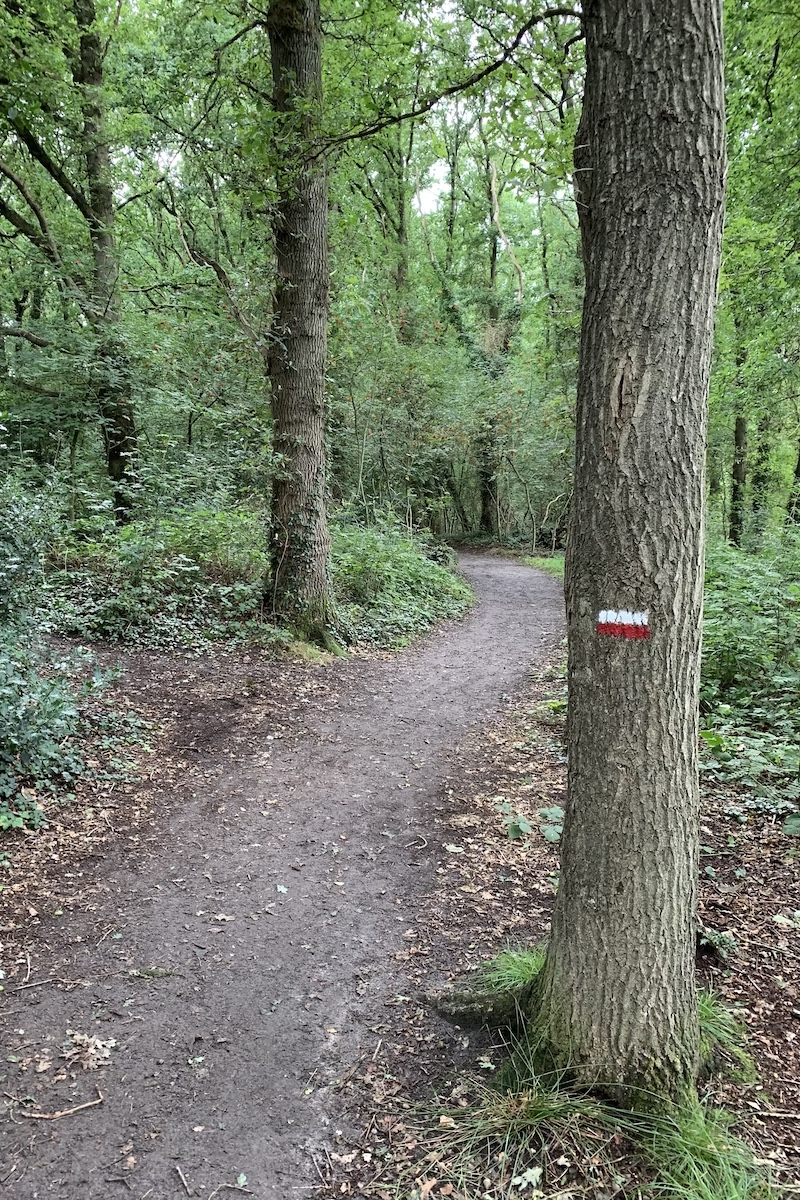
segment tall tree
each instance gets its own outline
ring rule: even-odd
[[[271,602],[276,613],[306,635],[326,640],[334,616],[329,563],[330,541],[326,513],[326,413],[325,380],[329,281],[328,274],[327,184],[325,162],[315,141],[319,133],[322,98],[322,34],[319,0],[271,0],[267,20],[271,56],[275,121],[273,141],[278,197],[271,216],[276,256],[276,283],[268,369],[272,391],[273,439],[276,464],[272,493]]]
[[[586,92],[575,152],[586,287],[579,372],[574,513],[568,553],[567,592],[569,642],[569,784],[560,883],[536,1018],[557,1059],[570,1062],[580,1077],[633,1100],[680,1095],[692,1089],[697,1067],[698,1041],[694,978],[695,902],[698,844],[697,719],[704,537],[703,520],[706,406],[724,196],[724,114],[720,0],[588,0],[584,12],[587,60]]]
[[[111,35],[104,46],[95,0],[71,0],[60,9],[27,12],[12,5],[4,16],[4,38],[12,49],[10,75],[2,80],[5,154],[0,162],[0,220],[15,238],[25,238],[38,260],[37,300],[29,312],[34,321],[41,316],[46,290],[57,291],[62,324],[72,324],[72,333],[87,331],[93,339],[90,386],[101,423],[108,474],[114,486],[116,516],[126,520],[132,503],[129,489],[138,450],[127,360],[118,329],[121,308],[111,152],[106,126],[105,60]],[[22,331],[19,335],[45,350],[50,340]],[[88,243],[92,267],[82,266]],[[41,86],[30,65],[41,71]]]

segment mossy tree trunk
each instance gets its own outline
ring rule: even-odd
[[[703,521],[706,408],[724,197],[724,113],[720,0],[588,0],[584,7],[587,60],[586,94],[574,153],[586,284],[579,372],[575,493],[567,566],[569,657],[569,783],[560,880],[548,953],[532,1015],[557,1061],[571,1064],[580,1079],[631,1101],[678,1096],[692,1089],[698,1061],[694,960],[698,837],[697,718],[704,544]],[[648,614],[649,625],[625,623],[629,636],[612,636],[607,611]]]
[[[272,220],[276,259],[276,283],[268,370],[271,383],[274,451],[276,459],[271,508],[272,528],[271,547],[272,581],[269,602],[277,616],[306,636],[326,641],[334,618],[330,571],[330,539],[326,514],[326,415],[325,382],[329,282],[328,271],[327,184],[324,160],[316,144],[322,101],[322,36],[319,0],[271,0],[267,20],[271,54],[275,124],[273,144],[278,194]]]

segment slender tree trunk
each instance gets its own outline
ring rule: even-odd
[[[757,439],[754,457],[752,477],[752,528],[749,548],[756,552],[760,549],[768,521],[769,490],[772,477],[771,468],[771,423],[769,413],[765,413],[760,418],[757,429]]]
[[[277,616],[307,636],[326,640],[334,619],[330,571],[330,539],[326,514],[326,413],[325,380],[329,280],[328,275],[327,184],[323,157],[312,157],[322,101],[322,37],[319,0],[271,0],[267,21],[271,53],[274,109],[279,118],[273,142],[279,198],[272,218],[277,277],[274,300],[273,340],[267,362],[272,392],[273,442],[277,465],[273,481],[271,553],[272,575],[270,602]]]
[[[480,517],[479,528],[481,533],[492,535],[497,534],[497,448],[493,422],[489,418],[477,437],[477,451],[480,506]]]
[[[798,456],[794,471],[793,482],[787,507],[787,523],[794,524],[800,523],[800,444],[798,447]]]
[[[697,719],[704,537],[703,520],[706,405],[723,210],[724,144],[721,0],[588,0],[584,7],[587,62],[586,94],[575,150],[586,281],[578,392],[575,494],[567,570],[569,654],[569,782],[560,881],[546,963],[538,990],[536,1020],[557,1061],[570,1063],[580,1079],[637,1103],[646,1089],[660,1097],[682,1095],[693,1086],[698,1057],[694,972],[696,878],[698,858]]]
[[[82,139],[90,208],[89,227],[94,263],[90,308],[87,314],[97,341],[98,377],[97,393],[108,472],[114,486],[114,503],[117,519],[123,522],[129,520],[131,507],[130,487],[134,480],[138,449],[138,441],[131,396],[129,363],[118,330],[120,314],[114,199],[111,181],[110,152],[104,129],[103,50],[95,22],[96,16],[94,0],[72,0],[80,36],[78,56],[74,71],[74,80],[80,92],[83,122]]]
[[[733,545],[741,547],[744,529],[747,470],[747,420],[742,414],[735,419],[734,442],[734,453],[732,475],[732,488],[729,536]]]

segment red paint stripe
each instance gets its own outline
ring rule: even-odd
[[[631,623],[602,623],[598,622],[596,628],[599,635],[625,638],[631,640],[641,640],[650,638],[650,630],[649,625],[639,625]]]

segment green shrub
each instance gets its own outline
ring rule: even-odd
[[[262,602],[267,561],[265,529],[257,514],[245,511],[192,510],[162,521],[136,522],[121,529],[108,527],[101,538],[90,541],[69,534],[52,546],[47,581],[48,614],[58,632],[83,638],[130,642],[151,648],[180,646],[197,650],[212,640],[266,637],[270,640],[284,640],[282,633],[263,623]]]
[[[357,639],[383,646],[403,646],[437,620],[461,616],[468,608],[472,599],[471,590],[464,581],[436,562],[425,551],[425,546],[399,530],[342,526],[333,528],[333,575],[337,601],[344,607],[355,628]]]
[[[744,554],[719,541],[710,545],[707,557],[701,702],[704,719],[702,735],[710,753],[706,769],[750,795],[744,797],[738,813],[744,820],[748,811],[791,811],[800,794],[800,537],[788,533],[759,555]]]
[[[0,626],[0,727],[4,731],[0,743],[0,829],[37,828],[43,820],[37,794],[71,785],[84,768],[83,758],[75,742],[80,725],[78,702],[72,678],[77,666],[74,656],[58,656],[36,642],[24,627]]]
[[[11,621],[16,614],[27,609],[41,583],[43,574],[43,546],[50,523],[45,502],[28,496],[15,486],[12,480],[6,480],[0,487],[0,621]]]
[[[156,648],[179,646],[198,650],[210,641],[252,639],[284,642],[288,635],[264,622],[263,597],[268,576],[267,529],[261,516],[248,510],[191,510],[160,521],[135,522],[121,530],[108,525],[100,538],[89,539],[71,532],[52,544],[46,588],[47,615],[58,633],[94,640],[105,639]],[[472,594],[465,583],[432,559],[443,556],[440,547],[391,527],[368,529],[334,525],[332,566],[335,592],[346,622],[354,626],[356,639],[386,646],[403,645],[439,618],[458,616],[468,607]]]

